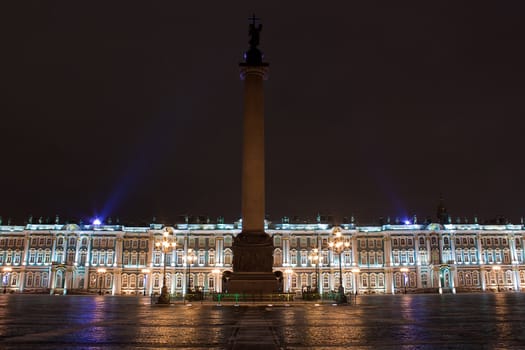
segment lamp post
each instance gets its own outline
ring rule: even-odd
[[[339,289],[338,287],[339,301],[341,303],[345,303],[347,302],[344,290],[342,272],[342,254],[351,244],[347,241],[346,241],[342,234],[342,231],[340,227],[337,226],[332,229],[332,238],[329,244],[330,249],[335,253],[339,255]]]
[[[9,276],[12,269],[11,267],[4,267],[3,270],[4,275],[2,279],[3,287],[3,293],[6,294],[7,290],[7,285],[9,282]]]
[[[499,272],[501,269],[502,268],[498,265],[494,265],[496,266],[492,266],[492,270],[495,272],[496,278],[497,288],[497,292],[501,291],[500,290],[499,283]]]
[[[142,269],[143,276],[143,295],[146,296],[147,280],[147,275],[149,274],[150,270],[148,269]]]
[[[409,270],[405,267],[403,267],[399,269],[403,274],[403,278],[404,294],[408,293],[407,292],[407,288],[406,286],[407,282],[407,278],[408,276],[407,274]]]
[[[106,269],[104,268],[99,268],[97,269],[99,284],[99,295],[102,295],[102,291],[103,285],[104,274],[106,273]]]
[[[187,293],[191,293],[190,277],[191,269],[191,265],[195,259],[197,257],[195,257],[193,249],[189,248],[187,251],[186,259],[187,269]]]
[[[156,247],[162,251],[163,255],[163,285],[161,289],[161,293],[157,302],[157,304],[170,304],[170,296],[166,282],[166,254],[176,247],[176,242],[173,240],[175,236],[172,228],[166,227],[163,233],[162,241],[158,241],[155,243]]]

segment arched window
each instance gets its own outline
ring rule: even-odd
[[[370,274],[370,287],[372,288],[376,288],[377,284],[377,278],[375,273],[371,273],[373,274]]]
[[[403,286],[403,276],[400,272],[396,272],[394,275],[394,284],[396,288],[402,288]]]
[[[379,273],[378,276],[378,287],[383,288],[384,288],[385,284],[384,286],[384,275],[383,273]]]
[[[464,275],[463,271],[459,271],[461,272],[458,272],[458,282],[459,286],[464,286],[465,284],[464,279]]]
[[[361,273],[361,286],[365,288],[368,288],[368,275],[367,273],[363,273],[362,275]]]
[[[26,281],[26,286],[28,287],[32,287],[33,285],[33,274],[34,273],[30,272],[27,274]]]
[[[122,277],[122,288],[128,288],[128,276],[127,274],[123,274]]]
[[[361,260],[361,264],[363,265],[367,265],[368,262],[367,257],[367,252],[365,251],[361,251],[360,254]]]
[[[465,285],[467,286],[471,286],[472,284],[472,279],[471,274],[470,272],[466,272],[465,275]]]
[[[81,250],[80,253],[80,260],[79,265],[81,266],[85,266],[86,262],[87,255],[87,251],[85,250]]]
[[[322,280],[323,290],[329,290],[330,286],[329,279],[329,275],[325,273],[324,275],[323,273]]]
[[[513,277],[512,271],[511,270],[507,270],[505,273],[506,280],[505,283],[509,285],[512,285]]]
[[[48,273],[46,272],[45,271],[42,275],[42,286],[46,288],[48,287]]]
[[[136,288],[137,284],[136,276],[135,274],[131,274],[130,277],[130,288]]]
[[[231,265],[232,263],[232,254],[231,250],[227,249],[224,254],[224,264],[227,265]]]
[[[290,253],[290,261],[291,265],[297,265],[297,252],[294,248]]]
[[[63,288],[63,272],[62,270],[58,270],[57,272],[56,270],[56,275],[55,288]]]
[[[41,274],[42,273],[36,273],[35,275],[35,279],[34,283],[35,287],[42,287]]]
[[[107,273],[105,276],[105,288],[110,288],[111,286],[112,277],[110,273]]]
[[[473,271],[472,276],[472,281],[473,285],[477,286],[478,285],[479,285],[480,276],[478,271]]]
[[[409,275],[409,283],[410,287],[415,288],[417,284],[417,276],[415,272],[410,272]]]

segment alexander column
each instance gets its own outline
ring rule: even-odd
[[[240,63],[240,76],[244,84],[243,148],[242,165],[242,231],[235,239],[233,245],[233,273],[227,287],[229,292],[266,293],[277,290],[276,278],[272,272],[273,260],[273,244],[271,238],[264,230],[265,208],[265,159],[264,152],[265,148],[264,131],[264,95],[263,82],[266,78],[268,73],[268,63],[263,62],[263,54],[258,48],[262,24],[255,25],[256,19],[254,15],[249,26],[250,44],[249,49],[244,55],[244,62]]]

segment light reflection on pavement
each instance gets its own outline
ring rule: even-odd
[[[313,348],[392,349],[523,349],[525,342],[525,295],[520,293],[438,295],[433,294],[415,295],[359,296],[357,305],[335,306],[327,303],[316,306],[312,303],[275,304],[271,307],[251,303],[238,306],[227,304],[200,303],[189,306],[178,303],[168,306],[151,305],[149,298],[143,297],[19,295],[0,295],[0,349],[166,349],[170,348],[215,349],[300,349]]]

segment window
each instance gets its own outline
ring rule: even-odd
[[[76,252],[73,250],[68,250],[66,263],[69,264],[73,264],[75,261],[75,256]]]
[[[124,252],[123,257],[123,265],[129,265],[129,262],[130,256],[129,252]],[[154,263],[155,265],[159,265],[160,263],[160,254],[157,252],[155,252],[155,259]]]
[[[92,251],[91,257],[92,259],[91,264],[94,265],[98,265],[98,251]]]
[[[393,256],[394,264],[399,265],[400,262],[399,251],[395,250],[394,252],[393,250]]]
[[[370,287],[372,288],[376,288],[376,274],[374,273],[373,272],[370,276]]]
[[[157,251],[155,251],[154,254],[154,264],[156,265],[160,265],[161,263],[161,252]],[[129,253],[127,253],[128,255],[129,257]]]
[[[323,274],[323,278],[322,276],[323,282],[323,289],[325,290],[329,290],[330,286],[329,288],[329,278],[328,274]]]
[[[367,253],[366,251],[361,251],[360,255],[361,259],[361,263],[362,265],[366,265],[368,264]]]
[[[371,265],[375,265],[376,264],[375,253],[374,251],[370,251],[369,254],[369,262]]]
[[[145,249],[147,245],[146,246],[147,241],[143,239],[141,239],[140,242],[140,247],[141,249]]]
[[[379,273],[378,276],[378,287],[380,288],[384,288],[384,275],[383,273]]]
[[[302,266],[307,266],[307,251],[303,250],[300,254],[302,255],[300,257],[301,263]],[[306,246],[306,243],[305,244]]]
[[[113,265],[114,256],[114,252],[110,250],[110,251],[107,252],[107,264],[109,265]]]
[[[424,246],[425,244],[424,237],[420,237],[419,240],[419,244],[420,246]]]
[[[456,263],[461,264],[463,262],[462,259],[462,252],[459,248],[457,251],[456,249]]]
[[[36,256],[36,252],[35,249],[31,249],[29,255],[29,264],[31,264],[31,265],[35,263]]]
[[[280,250],[278,249],[276,249],[274,253],[274,266],[281,266],[282,264],[282,254]]]
[[[377,258],[377,264],[379,265],[383,265],[383,253],[382,251],[378,251],[376,256]]]
[[[70,246],[74,247],[76,244],[76,238],[74,237],[70,237],[69,240],[69,246]],[[42,240],[42,245],[43,243],[43,238]]]
[[[470,259],[471,263],[475,264],[476,263],[477,263],[476,251],[475,249],[471,249],[470,254]]]
[[[297,252],[296,250],[292,250],[291,253],[291,264],[293,265],[297,265]]]
[[[205,252],[201,250],[198,253],[198,263],[201,267],[202,266],[205,264]]]
[[[128,288],[128,276],[127,274],[123,274],[122,277],[122,288]]]
[[[51,251],[48,249],[47,248],[45,252],[44,263],[46,264],[50,264],[51,262]]]
[[[231,265],[232,263],[232,253],[230,251],[226,251],[224,257],[224,264],[227,265]]]
[[[361,286],[367,288],[368,286],[368,274],[364,273],[365,274],[361,274]]]
[[[138,241],[137,239],[133,239],[132,242],[132,249],[138,249]]]
[[[86,262],[87,252],[84,250],[83,249],[80,253],[80,263],[79,261],[80,266],[85,266]]]
[[[37,261],[36,259],[37,264],[41,265],[44,261],[44,251],[41,249],[39,249],[37,253]]]
[[[138,262],[138,255],[135,251],[131,253],[131,264],[132,266],[136,266]],[[166,254],[167,257],[169,257],[169,254]],[[167,262],[165,263],[169,265],[169,262]],[[134,242],[136,242],[135,240]]]
[[[146,265],[146,253],[144,252],[140,252],[139,255],[139,265],[144,266]]]
[[[208,264],[211,265],[215,265],[215,254],[214,250],[210,250],[208,254]]]

